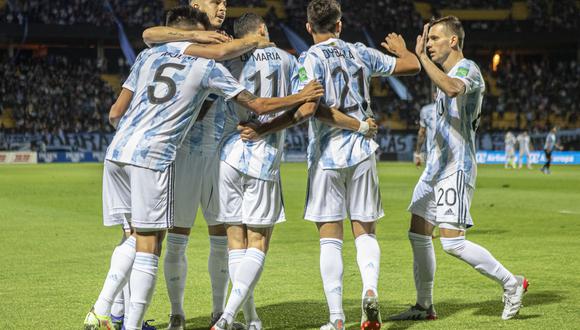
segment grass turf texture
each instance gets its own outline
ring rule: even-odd
[[[439,243],[435,243],[438,263],[435,288],[435,301],[440,320],[433,322],[385,322],[383,329],[427,328],[432,329],[566,329],[579,328],[578,302],[580,298],[580,261],[577,255],[580,248],[580,167],[554,167],[552,176],[544,176],[537,170],[505,170],[498,166],[481,166],[471,211],[477,225],[467,233],[469,239],[486,247],[510,270],[528,277],[533,285],[524,300],[524,308],[516,319],[505,322],[500,319],[503,306],[500,287],[462,262],[443,253]],[[0,329],[80,329],[85,315],[97,297],[108,269],[110,255],[121,236],[119,228],[103,228],[101,217],[101,164],[63,165],[0,166],[0,221],[2,249],[0,256]],[[276,227],[264,272],[255,293],[259,313],[267,329],[316,329],[327,320],[327,310],[319,273],[319,244],[315,226],[302,218],[306,178],[306,164],[284,164],[282,170],[287,222]],[[383,317],[402,311],[415,301],[411,249],[407,237],[409,214],[405,211],[420,171],[407,163],[380,163],[379,168],[382,195],[386,216],[378,224],[378,238],[382,249],[380,291]],[[189,329],[206,329],[211,307],[210,285],[207,270],[208,239],[204,221],[199,214],[188,248],[189,268],[185,306]],[[345,235],[344,254],[344,300],[348,329],[358,329],[361,284],[352,236]],[[160,329],[166,328],[169,307],[163,275],[161,262],[156,292],[146,318],[155,320]]]

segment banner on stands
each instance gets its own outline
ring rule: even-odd
[[[506,158],[505,152],[501,151],[478,151],[476,156],[478,164],[505,164]],[[580,165],[580,152],[556,152],[558,151],[552,153],[552,164],[559,165]],[[532,164],[542,164],[547,160],[543,151],[535,151],[530,153],[530,159]],[[527,165],[527,157],[524,156],[523,163]],[[516,160],[519,160],[519,153],[516,153]]]
[[[0,164],[37,164],[37,152],[0,152]]]

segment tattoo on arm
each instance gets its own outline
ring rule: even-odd
[[[167,33],[171,36],[184,37],[186,36],[182,33],[178,32],[169,32]]]

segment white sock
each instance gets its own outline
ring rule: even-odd
[[[235,275],[239,265],[244,257],[246,253],[246,249],[235,249],[229,251],[229,270],[231,282],[234,283],[235,281]],[[253,296],[253,289],[248,295],[246,302],[242,305],[242,309],[247,325],[249,326],[251,321],[258,321],[259,317],[256,310],[254,301]]]
[[[343,289],[342,284],[343,271],[342,250],[343,241],[338,239],[322,238],[324,239],[320,239],[320,270],[330,315],[330,322],[334,322],[338,319],[345,320],[344,311],[342,305],[342,293]]]
[[[513,274],[506,269],[502,264],[493,257],[489,251],[482,247],[465,239],[464,235],[456,238],[441,238],[441,241],[444,251],[464,261],[469,264],[482,274],[496,281],[502,285],[505,290],[511,290],[517,286],[517,281]]]
[[[253,290],[261,275],[265,260],[265,253],[258,249],[254,248],[246,249],[245,255],[238,266],[234,278],[235,278],[229,298],[225,308],[223,316],[229,324],[232,324],[234,317],[246,300],[248,296]]]
[[[212,289],[212,293],[213,313],[219,313],[223,312],[227,295],[229,282],[228,269],[228,259],[227,236],[210,236],[210,251],[208,261],[208,268]]]
[[[429,308],[433,303],[433,291],[434,279],[436,268],[436,261],[432,237],[410,232],[408,234],[413,253],[413,270],[416,290],[417,292],[417,303],[425,308]]]
[[[118,318],[124,316],[124,306],[125,308],[124,299],[124,293],[122,289],[117,295],[114,300],[111,311],[111,315],[116,317]]]
[[[125,326],[127,330],[141,330],[143,321],[147,309],[151,301],[154,291],[157,277],[159,257],[153,254],[140,252],[137,252],[130,279],[131,293],[131,298],[130,309],[126,324]]]
[[[125,310],[124,317],[124,323],[126,323],[128,316],[130,308],[130,279],[129,279],[123,288],[124,306],[124,312]]]
[[[94,306],[94,311],[97,315],[106,316],[110,316],[113,303],[115,298],[122,290],[123,286],[126,282],[128,280],[135,257],[135,246],[136,242],[134,237],[130,237],[122,244],[116,247],[112,254],[110,268],[105,281],[101,292]]]
[[[168,295],[171,305],[171,315],[180,315],[185,316],[183,308],[184,296],[187,274],[187,262],[186,251],[189,238],[187,235],[183,235],[172,233],[168,233],[167,237],[166,252],[164,262],[164,272]]]
[[[378,297],[378,284],[380,269],[380,259],[381,251],[375,235],[364,234],[355,239],[355,244],[357,251],[357,261],[361,275],[363,286],[362,296],[363,298],[368,290],[371,290]]]

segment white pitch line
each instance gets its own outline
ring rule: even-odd
[[[580,215],[580,212],[576,212],[567,210],[561,210],[557,213],[563,214],[567,214],[571,215],[578,214]]]

